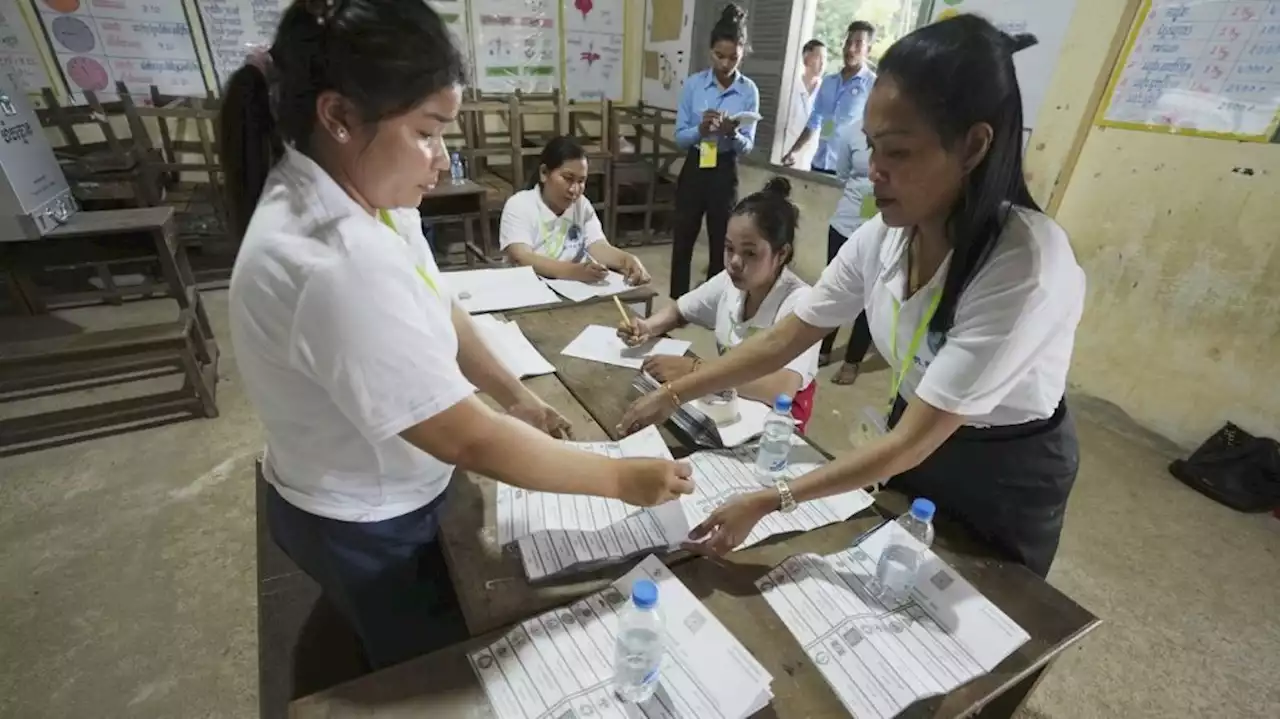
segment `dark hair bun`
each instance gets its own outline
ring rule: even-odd
[[[731,2],[724,7],[720,20],[722,22],[727,22],[739,25],[746,21],[747,11],[737,4]]]
[[[767,181],[761,192],[776,195],[782,199],[788,199],[792,188],[790,182],[785,177],[779,176],[775,176]]]
[[[1016,53],[1034,46],[1038,44],[1038,39],[1035,35],[1028,33],[1018,33],[1013,35],[1006,35],[1010,54]]]

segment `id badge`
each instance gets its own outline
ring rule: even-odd
[[[830,138],[834,134],[835,128],[835,124],[833,120],[829,119],[824,119],[821,126],[820,137],[825,140]]]
[[[718,150],[716,141],[713,140],[709,141],[702,141],[699,146],[699,169],[708,169],[715,168],[717,164],[717,160]]]
[[[868,442],[887,433],[887,418],[882,411],[870,406],[866,406],[862,409],[860,418],[856,430],[856,435],[853,439],[856,445]]]
[[[864,219],[874,218],[879,211],[876,202],[875,195],[868,193],[863,196],[860,207],[860,217]]]

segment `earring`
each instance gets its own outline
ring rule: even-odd
[[[336,132],[336,136],[337,140],[341,143],[347,142],[348,138],[348,133],[346,129],[339,127]]]

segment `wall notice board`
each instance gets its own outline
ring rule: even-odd
[[[1098,123],[1103,126],[1258,142],[1273,141],[1280,123],[1280,0],[1145,0],[1108,86],[1105,104],[1100,108]]]

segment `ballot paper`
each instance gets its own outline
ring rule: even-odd
[[[655,556],[649,556],[606,590],[520,623],[499,640],[470,654],[468,658],[498,719],[622,719],[640,717],[647,719],[741,719],[762,710],[772,701],[771,675],[693,594]],[[659,608],[665,620],[665,654],[660,671],[659,685],[653,697],[642,704],[625,704],[614,696],[613,665],[619,615],[629,598],[631,585],[638,579],[651,579],[659,588]]]
[[[741,446],[762,434],[765,421],[773,409],[764,403],[739,396],[737,400],[739,419],[731,424],[719,426],[705,414],[700,407],[702,399],[697,399],[686,402],[671,416],[671,421],[701,446],[718,448],[723,447],[731,448]],[[646,373],[641,372],[632,382],[634,388],[647,394],[658,389],[660,384]]]
[[[531,267],[515,267],[445,272],[440,276],[443,283],[454,296],[459,304],[471,314],[484,313],[560,303],[559,297],[546,286]]]
[[[728,116],[728,119],[737,122],[741,125],[746,125],[753,124],[763,119],[763,116],[753,111],[746,110]]]
[[[553,374],[557,370],[538,351],[529,341],[514,321],[502,321],[491,315],[478,315],[472,318],[482,340],[497,359],[515,376],[521,378]]]
[[[665,355],[682,356],[691,346],[690,342],[665,338],[656,338],[636,347],[628,347],[618,336],[615,328],[598,325],[589,325],[567,346],[562,350],[562,355],[635,369],[640,369],[646,356]]]
[[[919,699],[945,693],[991,670],[1030,638],[1025,631],[956,572],[897,525],[890,521],[849,549],[824,557],[812,554],[792,556],[756,583],[766,600],[803,647],[850,713],[860,719],[890,719]],[[890,539],[914,543],[924,554],[918,583],[909,600],[890,609],[871,596],[867,586]]]
[[[697,452],[686,459],[693,469],[694,493],[648,510],[630,506],[616,500],[520,490],[499,485],[497,500],[498,539],[504,545],[516,541],[526,576],[533,582],[572,571],[582,571],[614,563],[642,553],[668,550],[686,541],[689,531],[708,517],[713,510],[739,494],[761,489],[754,471],[754,448]],[[754,528],[741,547],[749,546],[775,535],[807,531],[844,520],[872,505],[873,499],[860,490],[801,504],[793,513],[770,513]],[[613,457],[658,456],[657,447],[665,451],[660,434],[652,427],[619,443],[588,444],[583,448]],[[794,478],[819,467],[825,460],[820,453],[797,438],[793,446],[787,477]]]
[[[610,297],[634,289],[631,285],[627,284],[623,275],[616,272],[610,271],[604,280],[597,283],[589,283],[572,280],[554,279],[544,279],[545,283],[559,294],[572,302],[580,302],[594,298]]]

